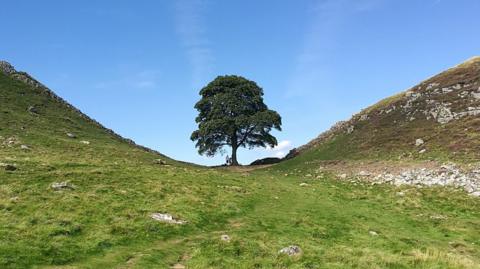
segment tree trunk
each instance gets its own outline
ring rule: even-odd
[[[237,150],[238,148],[236,144],[233,144],[232,146],[232,150],[231,165],[234,166],[238,166],[239,164],[237,160]]]

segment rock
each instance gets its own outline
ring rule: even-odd
[[[230,242],[231,239],[230,236],[229,236],[225,234],[223,234],[222,236],[221,234],[221,238],[220,236],[221,241]]]
[[[369,118],[368,114],[364,114],[360,116],[359,120],[361,121],[365,121],[369,119]]]
[[[470,195],[477,197],[480,197],[480,191],[473,191],[475,192],[471,192]]]
[[[165,165],[168,163],[162,159],[156,159],[152,162],[154,162],[154,164]]]
[[[17,167],[15,165],[9,164],[0,163],[0,166],[5,168],[3,169],[6,171],[16,171],[17,169]]]
[[[358,174],[358,176],[365,177],[366,176],[370,176],[370,173],[369,173],[365,171],[360,171]]]
[[[418,140],[417,138],[415,144],[417,147],[423,145],[424,144],[424,140],[420,138]]]
[[[374,231],[369,231],[369,234],[372,236],[378,236],[378,233]]]
[[[171,266],[171,269],[183,269],[187,268],[183,265],[179,263],[176,263],[178,264],[173,264],[175,265]]]
[[[158,213],[153,213],[151,216],[151,218],[157,221],[164,222],[164,223],[177,224],[181,225],[186,223],[186,221],[180,220],[175,218],[171,215],[170,214]]]
[[[76,138],[76,135],[72,133],[68,132],[67,133],[66,135],[70,138]]]
[[[312,177],[312,174],[308,174],[306,175],[304,176],[306,177]]]
[[[7,62],[5,61],[0,61],[0,72],[7,74],[11,74],[16,72],[13,66]]]
[[[337,176],[342,179],[346,179],[347,178],[347,174],[341,174]]]
[[[422,154],[426,152],[426,149],[423,149],[421,150],[417,153]]]
[[[435,220],[445,220],[449,218],[443,215],[437,214],[434,215],[432,215],[431,214],[430,219]]]
[[[85,140],[81,140],[83,141],[81,141],[79,142],[86,145],[90,145],[90,142]]]
[[[304,187],[308,186],[310,185],[304,182],[302,183],[300,183],[299,186]]]
[[[51,184],[51,188],[55,190],[55,191],[66,190],[74,190],[76,187],[72,184],[66,181],[62,182],[56,182]]]
[[[30,150],[30,148],[26,145],[22,145],[19,147],[23,150]]]
[[[20,142],[16,137],[12,136],[13,137],[8,137],[8,138],[4,140],[2,144],[7,146],[9,147],[19,144]]]
[[[397,192],[396,195],[401,197],[405,196],[405,193],[403,192]]]
[[[36,114],[35,115],[39,114],[38,109],[34,106],[29,106],[27,109],[28,112],[32,114]]]
[[[389,183],[397,186],[404,185],[412,185],[417,187],[428,186],[451,186],[464,189],[468,194],[475,196],[480,196],[480,170],[475,166],[471,167],[470,170],[461,171],[454,163],[445,163],[440,168],[430,169],[423,168],[419,169],[405,170],[399,174],[382,173],[373,178],[374,182],[379,183]]]
[[[291,245],[291,246],[286,247],[280,250],[279,253],[280,254],[284,254],[290,256],[297,256],[301,254],[302,252],[302,251],[300,247],[295,245]]]
[[[353,133],[354,129],[354,126],[352,125],[348,127],[347,130],[347,134],[349,134]]]

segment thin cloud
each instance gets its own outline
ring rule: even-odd
[[[150,89],[155,88],[158,84],[158,80],[160,75],[161,75],[160,71],[156,70],[145,70],[124,76],[121,76],[120,78],[103,81],[99,82],[94,85],[95,88],[100,89],[128,88],[129,89]]]
[[[210,47],[210,42],[207,35],[207,29],[204,17],[205,11],[207,6],[207,2],[203,0],[177,0],[175,3],[176,30],[180,38],[182,45],[185,49],[189,61],[192,69],[192,82],[195,87],[198,87],[213,70],[213,64],[214,60],[212,51]]]

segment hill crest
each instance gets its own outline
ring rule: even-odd
[[[301,154],[308,151],[316,149],[340,137],[348,143],[341,146],[355,148],[344,153],[353,153],[356,157],[376,156],[383,155],[381,147],[385,147],[384,151],[397,151],[408,150],[410,156],[417,151],[429,150],[423,147],[419,148],[415,144],[416,139],[421,139],[428,142],[431,149],[455,154],[470,154],[476,158],[480,157],[475,151],[480,148],[475,132],[480,132],[480,121],[478,117],[480,113],[480,57],[474,57],[458,65],[430,78],[411,88],[398,94],[382,100],[354,115],[349,120],[336,123],[333,127],[305,145],[298,148],[295,154]],[[350,158],[341,154],[334,154],[336,158]],[[362,151],[370,151],[370,154],[362,154]]]

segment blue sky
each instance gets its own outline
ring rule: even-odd
[[[2,39],[0,43],[0,58],[9,61],[19,70],[27,71],[75,106],[120,134],[177,159],[204,164],[216,164],[224,162],[224,156],[209,158],[199,156],[189,137],[195,129],[193,105],[199,100],[198,90],[218,75],[237,74],[255,81],[264,88],[266,104],[283,116],[283,132],[275,132],[281,147],[271,150],[260,149],[239,152],[239,160],[245,164],[259,157],[279,155],[310,140],[339,120],[348,119],[351,115],[383,98],[408,88],[424,79],[480,53],[480,0],[349,0],[257,1],[253,0],[231,1],[209,0],[141,1],[33,1],[2,1],[0,12],[2,27]]]

